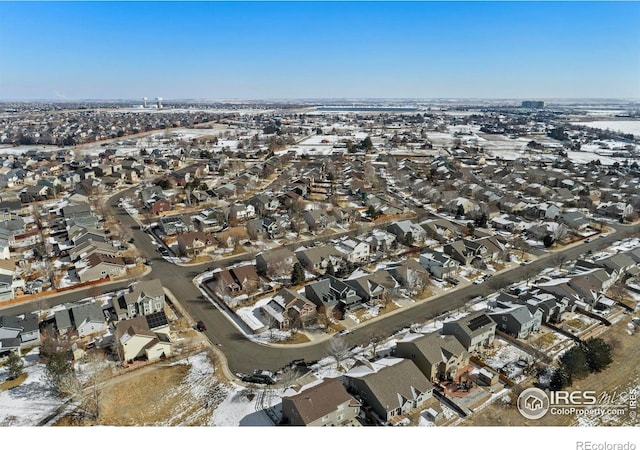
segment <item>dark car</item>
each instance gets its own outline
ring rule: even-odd
[[[205,329],[207,329],[204,323],[201,320],[197,322],[196,326],[197,330],[202,332],[207,330]]]
[[[277,381],[275,374],[273,372],[265,370],[257,369],[250,375],[243,374],[242,381],[253,383],[262,384],[269,384],[267,385],[275,384]]]

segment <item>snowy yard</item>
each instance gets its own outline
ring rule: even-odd
[[[24,371],[27,375],[26,379],[21,385],[6,391],[0,391],[0,426],[34,426],[55,412],[56,408],[62,405],[63,401],[49,391],[44,380],[44,365],[39,362],[39,349],[36,348],[23,357],[24,363]],[[7,369],[0,367],[0,383],[4,382],[8,377]]]
[[[483,357],[484,362],[496,370],[502,369],[508,377],[517,381],[522,375],[524,367],[524,362],[528,363],[532,361],[532,357],[527,353],[499,338],[496,338],[493,343],[493,349],[487,351]]]

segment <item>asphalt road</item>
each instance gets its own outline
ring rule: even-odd
[[[250,341],[208,300],[192,282],[193,278],[208,268],[231,264],[231,261],[206,263],[190,267],[181,267],[164,260],[156,250],[158,246],[149,235],[140,229],[132,217],[117,205],[118,198],[127,195],[126,191],[109,200],[116,218],[132,228],[136,246],[144,250],[152,261],[152,272],[143,279],[160,279],[165,287],[171,290],[177,299],[194,320],[202,320],[207,328],[206,335],[226,356],[231,372],[250,372],[257,368],[273,370],[278,370],[293,360],[315,361],[326,356],[327,341],[297,346],[267,346]],[[349,346],[367,343],[372,333],[388,335],[411,324],[421,322],[464,305],[469,299],[479,295],[485,296],[509,284],[527,279],[546,268],[558,266],[557,253],[566,256],[566,260],[576,259],[590,250],[595,252],[628,235],[640,234],[640,224],[626,225],[609,225],[618,231],[605,237],[594,237],[590,243],[582,243],[542,257],[526,266],[520,266],[492,277],[489,282],[478,285],[473,284],[460,288],[434,299],[424,301],[411,308],[403,308],[392,314],[366,323],[342,337]],[[55,296],[44,301],[46,307],[77,300],[87,296],[86,290]],[[33,304],[26,304],[2,310],[2,314],[19,314],[33,310]],[[127,286],[131,281],[101,286],[103,293]],[[237,260],[247,259],[248,255],[240,255]]]

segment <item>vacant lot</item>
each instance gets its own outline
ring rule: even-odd
[[[640,389],[640,375],[637,369],[640,363],[640,330],[630,337],[627,332],[627,325],[630,319],[626,318],[611,326],[601,337],[614,346],[613,363],[607,369],[600,373],[590,375],[585,379],[575,382],[569,390],[592,390],[599,393],[606,392],[627,392],[634,387]],[[587,425],[591,426],[604,425],[621,426],[638,424],[626,415],[619,417],[607,415],[585,418],[580,418],[573,415],[552,415],[548,413],[541,420],[533,421],[523,418],[515,406],[515,397],[509,405],[498,401],[462,422],[461,425],[474,426],[565,426]],[[532,386],[531,382],[523,384],[524,388]],[[516,396],[511,392],[512,397]]]
[[[215,409],[227,395],[226,385],[218,382],[214,373],[214,369],[204,352],[172,365],[160,365],[150,366],[110,380],[101,391],[100,402],[100,416],[98,420],[83,421],[79,422],[71,415],[63,417],[56,425],[62,426],[71,425],[149,426],[209,426]]]

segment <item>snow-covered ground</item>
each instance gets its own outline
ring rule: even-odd
[[[640,120],[616,120],[612,121],[597,121],[579,122],[575,122],[574,125],[578,125],[605,130],[609,129],[613,131],[625,133],[630,133],[637,137],[640,137]]]
[[[7,391],[0,391],[0,426],[34,426],[55,412],[56,408],[64,404],[62,400],[50,392],[44,379],[44,365],[39,362],[39,347],[23,356],[24,366],[24,371],[27,375],[26,380],[19,386]],[[4,381],[9,377],[6,368],[0,366],[0,382]]]

